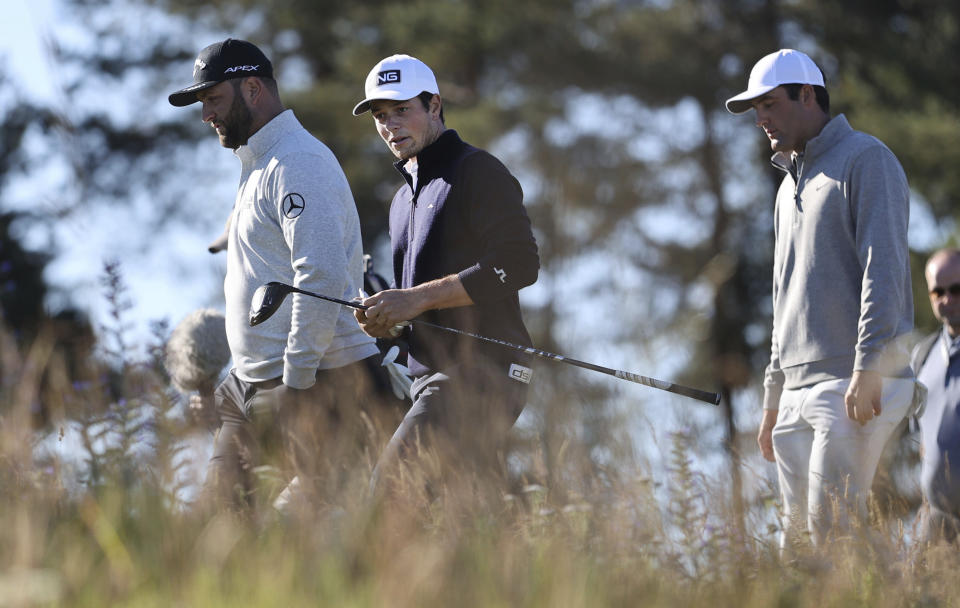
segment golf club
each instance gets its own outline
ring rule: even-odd
[[[719,405],[721,397],[719,393],[705,391],[628,372],[605,367],[547,352],[531,347],[522,346],[417,319],[412,319],[411,323],[427,326],[510,348],[525,353],[595,371],[661,390],[677,394],[715,405]],[[249,323],[253,326],[262,323],[274,314],[289,293],[298,293],[353,308],[364,310],[368,308],[354,301],[348,301],[307,291],[279,282],[270,282],[257,288],[252,298]]]

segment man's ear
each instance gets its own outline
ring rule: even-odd
[[[241,94],[252,106],[258,103],[262,95],[264,88],[262,81],[257,77],[252,76],[244,78],[241,87]]]
[[[434,94],[429,103],[429,108],[430,114],[439,117],[440,111],[442,107],[442,100],[438,94]]]
[[[816,105],[816,94],[813,85],[808,84],[804,84],[801,89],[801,93],[800,98],[803,104],[807,106]]]

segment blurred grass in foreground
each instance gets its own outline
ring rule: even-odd
[[[254,521],[226,515],[204,518],[191,512],[178,481],[188,424],[176,414],[175,400],[153,356],[138,364],[114,348],[109,367],[92,361],[87,380],[66,382],[51,338],[42,335],[28,348],[18,347],[4,331],[0,341],[0,606],[326,606],[351,607],[514,606],[571,607],[634,606],[817,606],[960,606],[960,557],[954,547],[925,547],[909,542],[902,522],[875,515],[870,525],[834,539],[818,552],[802,546],[788,563],[778,558],[776,526],[769,525],[770,503],[738,516],[724,479],[708,479],[688,456],[690,437],[674,436],[666,487],[657,487],[648,472],[627,464],[602,484],[583,478],[591,468],[569,456],[555,458],[563,469],[551,476],[556,487],[543,487],[523,478],[514,479],[510,490],[467,481],[445,486],[430,497],[412,491],[376,512],[364,500],[375,449],[342,471],[342,491],[326,497],[311,512]],[[55,456],[37,456],[36,410],[41,402],[58,404],[79,427],[85,465],[79,478]]]

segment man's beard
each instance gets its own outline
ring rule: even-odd
[[[243,101],[241,96],[238,91],[234,98],[227,115],[222,122],[224,130],[224,133],[220,136],[221,146],[228,148],[235,149],[242,145],[246,144],[250,134],[250,128],[252,124],[252,116],[249,110]]]

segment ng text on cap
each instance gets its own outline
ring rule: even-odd
[[[422,61],[405,54],[397,54],[386,58],[377,63],[367,76],[365,83],[365,99],[356,105],[353,110],[353,115],[359,115],[369,110],[371,101],[380,100],[406,101],[424,93],[439,94],[437,82],[432,70]]]

